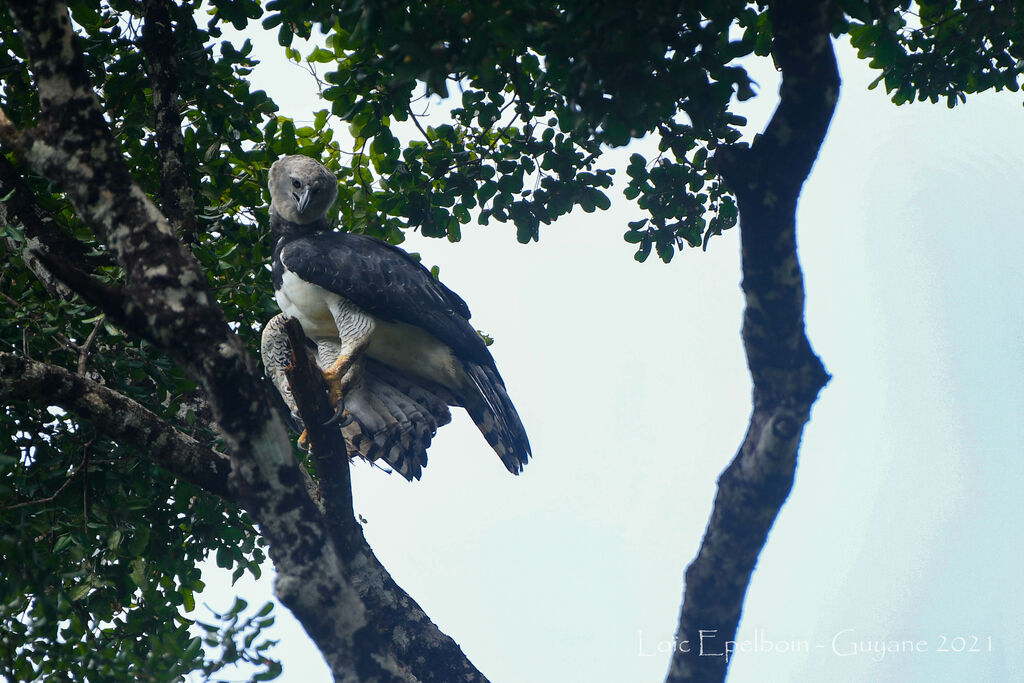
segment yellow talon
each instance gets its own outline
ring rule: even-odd
[[[329,389],[329,399],[332,406],[336,406],[342,402],[344,393],[343,389],[342,380],[344,376],[348,371],[351,365],[351,356],[340,356],[327,370],[323,370],[322,372]]]
[[[343,392],[340,378],[333,378],[324,373],[329,390],[329,400],[333,408],[343,401]]]

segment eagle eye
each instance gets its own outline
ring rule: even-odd
[[[295,178],[292,179],[292,184],[293,188],[297,189],[300,188],[301,184],[299,180]]]

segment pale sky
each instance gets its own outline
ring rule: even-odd
[[[844,45],[839,47],[843,92],[827,140],[799,203],[798,238],[806,282],[808,335],[834,379],[821,394],[804,437],[795,486],[769,538],[747,595],[729,678],[730,683],[837,680],[857,682],[1024,680],[1024,602],[1016,586],[1024,554],[1022,534],[1024,367],[1018,347],[1024,336],[1024,236],[1020,229],[1024,143],[1020,94],[979,96],[950,112],[943,104],[894,107],[881,90],[865,90],[873,75]],[[355,505],[374,550],[396,580],[494,683],[659,681],[666,674],[683,588],[683,572],[697,551],[716,490],[716,480],[741,443],[750,409],[750,384],[739,335],[742,308],[737,230],[713,241],[707,253],[689,249],[669,263],[635,263],[621,233],[641,212],[615,192],[611,212],[573,214],[542,230],[540,244],[518,245],[511,225],[466,226],[461,244],[410,236],[406,246],[441,268],[441,279],[469,303],[475,325],[497,339],[492,351],[530,436],[534,458],[520,477],[510,476],[464,413],[438,433],[422,481],[411,483],[361,464],[353,467]],[[326,666],[284,608],[278,607],[276,656],[284,659],[284,683],[329,681]],[[305,120],[323,106],[299,87],[301,72],[276,60],[272,39],[253,78],[290,115]],[[749,106],[752,133],[761,130],[777,100],[771,74],[761,74],[764,93]],[[230,606],[234,594],[211,568],[203,601],[220,610]],[[267,576],[256,586],[240,581],[245,597],[257,608],[272,590]],[[893,641],[903,651],[878,653]]]

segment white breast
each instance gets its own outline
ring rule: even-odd
[[[463,369],[449,347],[422,329],[401,322],[387,322],[374,317],[374,331],[365,353],[371,357],[415,376],[419,376],[457,391],[467,381]],[[339,331],[329,307],[344,298],[317,285],[303,280],[293,273],[285,269],[281,286],[274,295],[283,314],[299,319],[305,334],[311,338],[339,338]]]
[[[285,270],[280,287],[274,295],[281,310],[285,315],[297,318],[308,337],[338,337],[337,328],[328,307],[332,301],[340,300],[339,296],[315,284],[304,281],[292,272]]]

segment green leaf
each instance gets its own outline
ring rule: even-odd
[[[292,32],[288,24],[285,23],[280,26],[278,33],[278,41],[279,45],[286,47],[291,45],[293,38]]]
[[[233,605],[231,609],[227,612],[226,616],[230,617],[237,616],[246,609],[248,605],[247,601],[237,596]]]
[[[148,584],[145,573],[146,567],[146,561],[142,558],[137,558],[131,562],[131,571],[129,575],[135,585],[141,588],[146,588]]]
[[[482,205],[487,202],[490,198],[494,196],[498,189],[498,182],[488,180],[481,185],[477,192],[477,198],[480,204]]]
[[[289,119],[281,119],[280,124],[280,131],[279,135],[283,154],[295,154],[297,150],[297,143],[295,135],[295,129],[294,122]]]
[[[82,600],[89,594],[93,587],[87,583],[83,583],[72,588],[68,593],[70,599],[75,602]]]
[[[451,242],[455,243],[461,240],[461,230],[459,221],[453,216],[446,222],[447,239]]]
[[[267,662],[268,670],[257,674],[253,678],[254,681],[268,681],[273,680],[280,676],[283,670],[281,664],[275,661]]]
[[[330,63],[335,60],[335,56],[333,52],[317,47],[311,52],[307,58],[307,61],[314,63]]]
[[[53,553],[58,553],[69,547],[75,542],[73,536],[70,534],[64,534],[58,538],[53,548]]]

